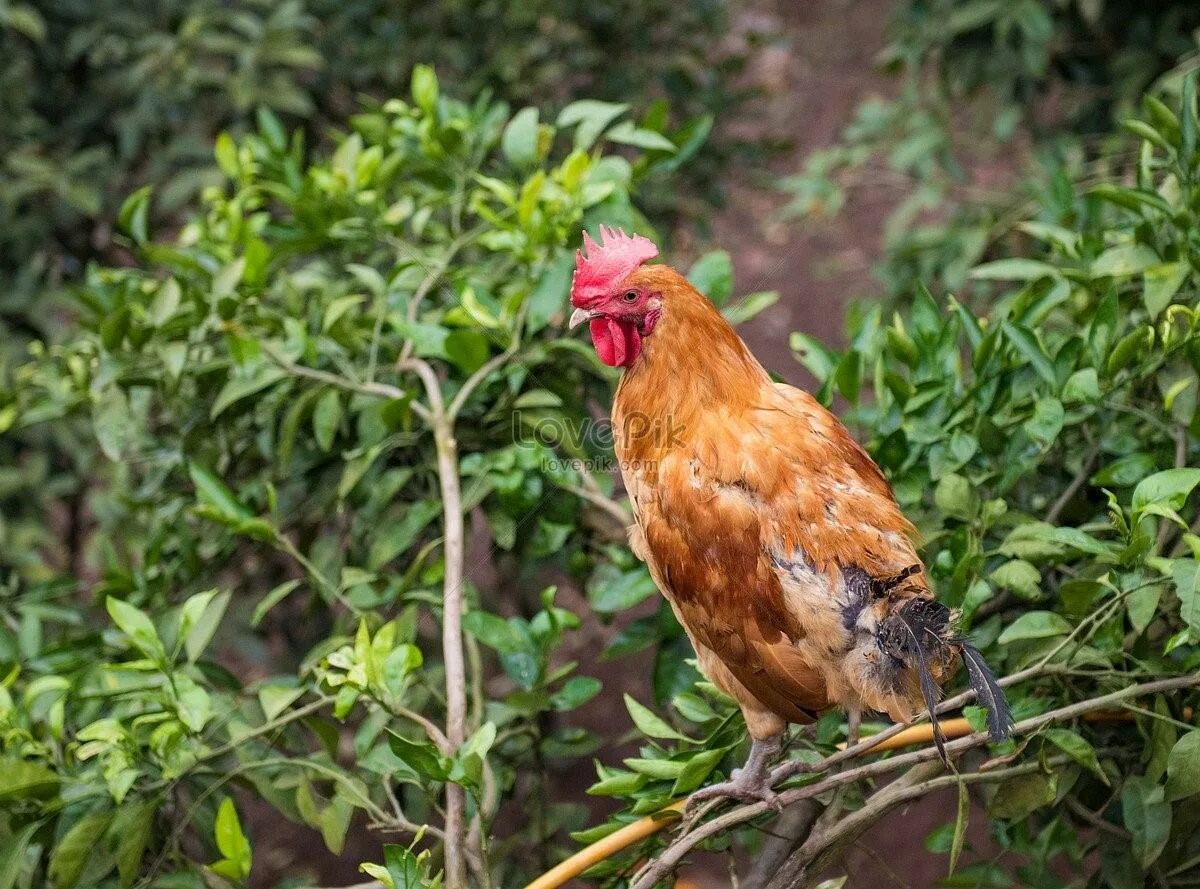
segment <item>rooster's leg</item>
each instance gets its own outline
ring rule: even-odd
[[[782,734],[765,739],[754,739],[748,758],[742,768],[733,770],[730,780],[698,790],[689,797],[687,805],[690,810],[702,801],[721,798],[732,798],[743,802],[774,801],[777,797],[771,786],[769,766],[782,747]]]
[[[861,705],[852,705],[847,708],[847,747],[853,747],[859,742],[862,710]]]

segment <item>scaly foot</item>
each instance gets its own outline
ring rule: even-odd
[[[769,763],[781,748],[780,737],[764,740],[754,740],[747,761],[742,768],[734,770],[729,781],[707,787],[694,792],[688,799],[685,811],[692,813],[700,803],[708,800],[730,798],[745,802],[765,801],[777,808],[778,798],[772,787]]]

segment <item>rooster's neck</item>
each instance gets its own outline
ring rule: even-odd
[[[614,404],[613,419],[618,428],[638,422],[661,422],[667,418],[684,428],[695,414],[717,408],[736,413],[758,402],[762,386],[771,384],[767,373],[721,313],[683,277],[665,266],[644,268],[643,273],[654,273],[653,285],[663,294],[663,313],[652,333],[645,337],[641,353],[623,375]],[[653,438],[644,445],[658,450],[671,446],[672,439]]]

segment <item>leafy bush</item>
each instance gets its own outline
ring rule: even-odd
[[[749,883],[779,888],[814,879],[848,843],[888,810],[934,789],[959,786],[958,818],[928,836],[928,849],[949,854],[950,885],[1061,887],[1065,872],[1098,886],[1191,886],[1200,871],[1200,841],[1196,835],[1200,737],[1200,603],[1196,583],[1200,552],[1197,399],[1200,382],[1200,248],[1194,235],[1200,204],[1200,131],[1193,79],[1186,82],[1181,114],[1148,97],[1144,117],[1128,127],[1144,136],[1133,181],[1110,180],[1048,193],[1038,213],[1019,224],[1021,254],[976,266],[969,275],[982,315],[953,297],[940,305],[924,290],[890,318],[878,306],[859,314],[845,352],[837,353],[798,332],[791,341],[798,357],[823,382],[822,398],[840,397],[925,538],[924,556],[941,600],[960,610],[964,628],[1006,679],[1018,726],[1016,740],[984,750],[986,734],[958,743],[966,753],[954,774],[944,775],[929,748],[894,763],[864,766],[835,754],[842,716],[834,714],[792,739],[793,756],[815,764],[813,773],[785,783],[784,800],[814,809],[807,818],[781,820],[740,839],[760,845]],[[593,840],[741,763],[745,738],[729,704],[707,684],[674,696],[670,721],[629,704],[645,746],[621,768],[604,765],[592,792],[626,799],[630,810],[580,838]],[[695,844],[728,849],[730,828],[770,821],[767,805],[742,805],[711,823],[642,845],[601,866],[605,874],[626,874],[640,860],[657,858],[631,884],[646,889]],[[970,786],[988,811],[991,849],[973,849],[965,834]],[[863,781],[907,766],[892,785]],[[967,708],[977,731],[983,712]]]
[[[597,4],[568,0],[425,3],[385,0],[348,4],[326,0],[238,0],[172,0],[132,4],[110,1],[49,0],[35,4],[6,3],[0,7],[0,287],[3,323],[22,340],[53,325],[55,314],[42,295],[77,280],[88,258],[118,259],[110,222],[121,199],[140,184],[157,185],[156,215],[170,222],[203,188],[221,180],[209,146],[222,129],[238,134],[253,130],[256,110],[263,108],[305,124],[310,142],[354,111],[361,93],[383,99],[403,90],[417,61],[435,60],[444,77],[473,95],[486,86],[517,105],[535,100],[550,112],[581,96],[635,103],[644,112],[658,99],[668,98],[693,152],[705,140],[714,108],[728,106],[735,93],[727,82],[738,58],[718,58],[711,50],[727,19],[723,0],[678,5],[670,2]],[[650,125],[660,130],[666,126],[666,105],[650,108]]]
[[[558,653],[580,618],[557,604],[543,570],[571,552],[584,570],[594,502],[606,503],[602,485],[568,460],[603,457],[603,439],[586,434],[587,401],[608,396],[611,376],[583,343],[558,337],[579,229],[601,223],[645,227],[629,198],[635,183],[675,158],[671,142],[624,119],[624,107],[591,100],[566,106],[556,126],[481,98],[470,105],[442,96],[431,68],[416,68],[411,103],[396,100],[358,114],[332,154],[306,167],[304,141],[264,111],[257,133],[215,145],[224,182],[206,188],[203,204],[172,240],[151,238],[153,192],[141,189],[126,202],[119,217],[135,267],[90,267],[77,294],[78,330],[12,373],[0,402],[9,448],[32,462],[30,442],[57,442],[74,463],[51,468],[56,490],[40,491],[14,467],[6,483],[0,637],[0,886],[200,885],[214,874],[236,885],[246,881],[255,848],[244,835],[245,799],[261,798],[288,819],[317,829],[336,854],[352,823],[425,832],[426,843],[387,852],[393,882],[405,867],[444,869],[448,880],[513,884],[529,876],[560,826],[583,826],[580,808],[548,804],[541,825],[523,830],[495,819],[505,798],[542,794],[549,764],[592,752],[599,742],[561,718],[601,688]],[[482,529],[506,582],[486,600],[469,568],[481,558],[463,516]],[[538,426],[560,433],[544,444]]]

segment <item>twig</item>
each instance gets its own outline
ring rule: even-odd
[[[629,512],[616,501],[602,493],[568,483],[559,481],[555,483],[564,490],[597,507],[616,522],[623,537],[627,528],[633,520]]]
[[[377,382],[362,382],[351,380],[333,373],[294,363],[275,352],[270,346],[263,344],[262,349],[270,360],[290,375],[323,383],[350,392],[391,399],[405,399],[410,395],[405,390],[389,384]],[[411,407],[416,414],[428,422],[430,418],[425,406],[414,402]]]
[[[1079,470],[1049,509],[1044,519],[1048,524],[1056,524],[1062,513],[1091,475],[1099,454],[1099,446],[1093,443]]]
[[[437,747],[440,753],[447,756],[452,756],[456,751],[445,734],[430,720],[426,717],[405,707],[397,705],[390,705],[386,708],[392,715],[412,721],[422,728],[431,742]]]
[[[1089,825],[1123,839],[1127,841],[1131,839],[1131,834],[1124,829],[1108,821],[1099,814],[1086,807],[1073,795],[1069,794],[1064,799],[1065,804],[1071,812]]]
[[[820,872],[838,852],[896,807],[941,789],[962,784],[994,783],[1033,773],[1068,762],[1069,756],[1061,754],[1050,758],[1045,762],[1035,761],[989,771],[935,776],[942,766],[935,760],[918,766],[872,795],[863,806],[835,823],[828,832],[820,834],[815,831],[778,873],[765,889],[781,889],[795,885],[807,874]]]
[[[763,885],[777,872],[797,845],[807,839],[822,810],[822,806],[815,800],[806,800],[786,810],[773,826],[774,834],[766,839],[746,879],[746,884],[751,887]]]

